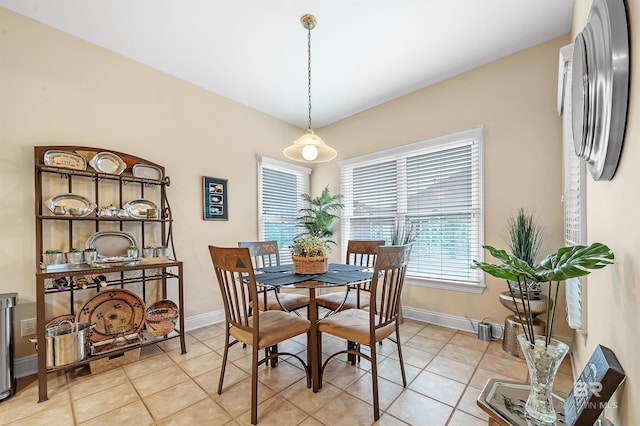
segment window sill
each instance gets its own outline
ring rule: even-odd
[[[480,294],[483,292],[486,287],[484,284],[472,284],[467,282],[457,281],[442,281],[417,277],[405,276],[404,284],[408,285],[454,291],[469,293]]]

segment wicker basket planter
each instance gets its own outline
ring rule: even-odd
[[[293,263],[294,267],[294,272],[298,274],[319,274],[327,272],[328,268],[328,256],[316,256],[312,257],[306,256],[292,256]]]

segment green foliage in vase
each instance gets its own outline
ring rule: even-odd
[[[344,197],[340,194],[331,195],[328,186],[325,186],[320,195],[313,198],[308,194],[305,193],[301,195],[304,201],[308,203],[307,207],[300,209],[301,216],[297,218],[299,224],[303,226],[305,230],[300,236],[310,236],[319,237],[333,243],[331,240],[333,233],[331,227],[335,219],[339,217],[337,213],[344,207],[340,200]]]
[[[59,249],[54,249],[50,248],[45,251],[45,254],[56,254],[61,253]]]
[[[508,237],[507,242],[509,248],[514,256],[524,261],[530,266],[534,266],[540,249],[545,236],[545,231],[536,221],[533,213],[526,212],[524,208],[520,208],[515,216],[509,218],[507,222]]]
[[[409,220],[405,220],[405,223],[397,222],[392,235],[391,240],[391,245],[405,245],[410,243],[414,240],[416,236],[416,232],[414,223]]]
[[[324,256],[329,253],[329,249],[326,239],[316,236],[304,236],[296,239],[290,247],[293,256],[312,257]]]
[[[523,329],[527,339],[531,344],[535,344],[535,337],[533,327],[533,316],[524,295],[526,283],[538,283],[549,282],[548,291],[547,325],[545,337],[545,347],[550,343],[551,338],[560,282],[572,278],[580,277],[589,274],[590,270],[601,269],[613,263],[614,255],[608,246],[597,242],[587,246],[582,245],[563,247],[556,252],[545,257],[539,264],[532,266],[523,260],[502,250],[498,250],[491,246],[482,246],[494,257],[501,261],[497,263],[492,263],[473,261],[472,269],[480,269],[493,276],[518,284],[520,291],[516,292],[509,286],[510,293],[516,307],[518,317],[521,323],[526,325]],[[522,312],[520,311],[516,298],[521,302]],[[555,292],[553,288],[553,282],[555,282]]]

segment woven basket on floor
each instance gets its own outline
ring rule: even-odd
[[[294,272],[298,274],[319,274],[327,272],[328,268],[328,256],[317,256],[313,257],[301,256],[292,256],[293,263],[294,267]]]

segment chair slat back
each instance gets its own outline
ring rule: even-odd
[[[255,268],[280,265],[280,260],[278,246],[278,242],[274,240],[272,241],[244,242],[238,242],[238,247],[245,247],[249,249],[250,255],[253,260]]]
[[[400,301],[406,270],[410,255],[411,248],[411,244],[399,246],[383,246],[379,247],[371,283],[371,305],[377,304],[376,309],[370,309],[372,330],[386,325],[396,320],[399,314]]]
[[[259,315],[252,315],[251,311],[258,313],[257,290],[251,258],[248,248],[228,248],[208,246],[216,275],[221,291],[227,322],[236,327],[250,331],[258,326]],[[250,324],[249,317],[253,318]]]
[[[385,240],[349,240],[347,247],[346,262],[347,264],[371,267],[373,267],[375,263],[378,247],[385,244]]]
[[[349,240],[347,245],[346,262],[348,264],[369,267],[373,267],[375,263],[379,247],[385,244],[385,240]],[[366,291],[370,291],[370,287],[371,283],[361,285],[360,289]]]

